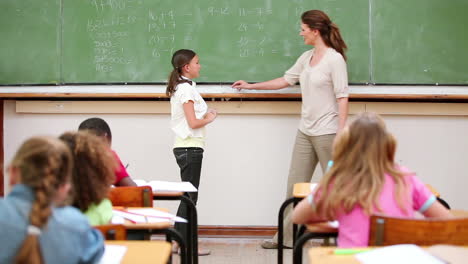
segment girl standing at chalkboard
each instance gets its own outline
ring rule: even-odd
[[[292,67],[281,77],[269,81],[251,84],[241,80],[233,83],[232,87],[239,89],[249,89],[270,90],[281,89],[300,82],[302,97],[301,119],[297,133],[289,172],[286,197],[292,197],[293,184],[300,182],[309,182],[319,161],[324,172],[328,162],[331,158],[332,143],[336,134],[344,128],[348,113],[348,83],[345,51],[347,47],[340,34],[339,28],[330,19],[325,13],[319,10],[310,10],[303,13],[301,17],[301,29],[300,34],[303,38],[305,44],[314,46],[314,48],[303,53]],[[289,211],[285,224],[284,246],[292,247],[292,231]],[[272,240],[267,240],[262,243],[263,248],[277,248],[277,236]]]
[[[198,78],[201,67],[199,62],[199,58],[193,50],[182,49],[177,51],[173,54],[172,61],[173,70],[170,74],[168,83],[166,93],[170,98],[171,106],[171,128],[175,134],[175,141],[173,150],[177,163],[180,168],[180,172],[182,181],[189,181],[198,189],[199,185],[205,140],[205,126],[214,121],[217,115],[216,110],[208,108],[206,103],[196,89],[196,84],[192,79]],[[188,218],[188,207],[182,202],[178,209],[177,215],[184,218]],[[181,234],[188,241],[186,224],[176,223],[175,227]],[[198,196],[198,192],[193,192],[184,194],[196,204]],[[208,255],[210,251],[199,250],[199,255]]]

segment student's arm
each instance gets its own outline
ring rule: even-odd
[[[275,90],[284,88],[289,86],[290,84],[283,78],[285,77],[281,77],[275,79],[263,82],[255,83],[251,84],[246,82],[242,80],[237,81],[232,84],[232,87],[238,89],[238,90],[245,89],[266,90]]]
[[[120,187],[129,186],[137,186],[137,185],[130,177],[126,177],[120,180],[120,181],[116,183],[116,186]]]
[[[328,220],[323,217],[321,217],[315,212],[315,207],[312,200],[312,195],[309,195],[309,196],[305,198],[294,208],[292,216],[292,221],[297,224],[306,224],[316,222],[323,222]]]
[[[338,106],[338,114],[339,124],[337,134],[345,127],[348,114],[348,97],[337,98]]]
[[[216,118],[217,114],[216,110],[213,109],[209,109],[207,113],[205,115],[203,119],[197,119],[195,115],[194,105],[194,101],[189,101],[185,103],[184,102],[183,107],[186,119],[190,128],[195,129],[203,127],[210,123]]]
[[[453,217],[449,210],[444,207],[437,199],[436,197],[419,178],[414,175],[410,175],[410,180],[412,184],[412,189],[413,209],[418,211],[426,217],[443,218],[449,218]]]
[[[452,218],[453,216],[448,209],[443,206],[440,202],[436,201],[432,203],[432,204],[427,210],[423,212],[423,214],[425,217],[436,218]]]

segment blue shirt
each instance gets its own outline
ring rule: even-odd
[[[53,208],[52,213],[38,238],[44,262],[49,264],[76,263],[98,263],[104,252],[104,243],[103,238],[99,231],[90,226],[85,216],[77,209],[69,206]],[[28,186],[21,184],[17,184],[5,199],[0,199],[0,263],[12,263],[26,236],[26,230],[29,223],[29,214],[34,197],[34,194]]]

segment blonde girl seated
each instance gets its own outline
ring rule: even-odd
[[[324,176],[315,193],[310,195],[298,204],[293,213],[293,221],[298,224],[302,224],[330,220],[338,220],[339,224],[338,247],[362,247],[368,245],[370,215],[375,214],[383,214],[396,217],[413,217],[417,211],[428,217],[451,217],[450,212],[437,201],[435,197],[417,177],[414,173],[403,167],[396,164],[394,160],[396,148],[396,140],[387,130],[382,119],[376,113],[362,113],[346,128],[339,134],[334,145],[332,154],[334,163]]]
[[[99,231],[91,228],[85,216],[78,209],[68,206],[58,207],[66,198],[69,192],[73,160],[69,148],[62,142],[56,138],[40,137],[33,137],[23,143],[15,155],[8,169],[10,184],[14,186],[8,196],[0,199],[0,263],[47,263],[51,264],[60,263],[97,263],[101,257],[104,251],[103,239]]]
[[[97,225],[108,224],[112,217],[112,205],[109,199],[107,199],[109,189],[115,178],[115,171],[117,163],[112,153],[104,141],[98,137],[88,132],[82,131],[78,132],[67,132],[60,136],[60,139],[68,145],[72,152],[75,165],[72,174],[73,183],[72,194],[72,204],[83,212],[88,218],[91,225]]]

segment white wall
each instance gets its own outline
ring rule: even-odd
[[[279,206],[285,197],[285,187],[293,142],[299,119],[299,102],[273,102],[263,105],[259,102],[214,102],[221,114],[215,122],[209,125],[202,175],[198,208],[200,225],[275,225]],[[58,135],[65,131],[76,129],[79,123],[86,118],[96,116],[102,117],[110,124],[113,134],[113,147],[120,156],[124,164],[130,164],[128,169],[133,178],[179,181],[179,172],[172,153],[173,136],[169,128],[168,102],[65,102],[59,107],[56,102],[38,101],[26,101],[22,102],[4,101],[4,123],[5,161],[7,165],[21,142],[33,135]],[[415,171],[424,181],[433,185],[452,206],[461,209],[468,209],[468,195],[464,194],[467,185],[468,157],[468,104],[404,103],[351,103],[351,114],[365,109],[382,113],[390,129],[396,136],[399,142],[397,160]],[[158,202],[159,207],[168,207],[174,212],[178,204],[172,202]],[[319,179],[321,172],[316,170],[314,181]],[[261,114],[271,111],[275,114]]]

